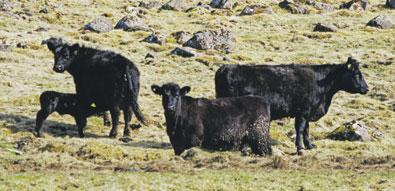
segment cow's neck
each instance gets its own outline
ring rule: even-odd
[[[323,89],[323,99],[325,106],[325,110],[327,111],[331,103],[333,97],[337,92],[341,90],[340,87],[339,81],[340,77],[339,76],[341,73],[341,65],[336,65],[335,67],[330,69],[328,73],[324,76],[327,76],[323,79],[319,81],[319,83]]]

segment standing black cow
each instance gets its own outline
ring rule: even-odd
[[[53,70],[59,73],[67,71],[72,75],[75,83],[78,102],[79,112],[76,118],[80,138],[84,136],[83,129],[86,125],[86,119],[85,115],[93,102],[96,106],[97,111],[103,111],[110,110],[113,125],[109,137],[116,137],[120,111],[121,108],[124,112],[125,122],[124,136],[128,136],[130,133],[128,125],[133,110],[138,120],[144,124],[144,117],[140,111],[137,101],[139,90],[139,79],[140,73],[134,64],[129,60],[123,56],[110,51],[104,51],[86,47],[82,47],[77,44],[70,45],[57,38],[51,38],[42,42],[55,54],[55,60]]]
[[[225,65],[219,68],[215,75],[216,94],[217,98],[247,95],[258,95],[263,97],[270,104],[271,112],[271,119],[274,120],[284,117],[296,117],[295,121],[296,139],[295,144],[300,155],[303,148],[301,144],[301,135],[303,135],[303,141],[306,149],[311,149],[315,147],[309,139],[309,121],[316,121],[326,114],[329,108],[332,99],[335,93],[341,90],[351,93],[357,93],[366,94],[368,91],[368,87],[359,68],[359,62],[353,58],[349,57],[347,62],[343,64],[309,65],[254,65],[250,66],[244,65]]]
[[[263,98],[254,96],[246,96],[234,98],[224,98],[212,100],[201,98],[193,98],[185,95],[191,90],[188,86],[181,88],[176,84],[168,83],[160,87],[156,85],[152,85],[152,91],[157,94],[162,96],[162,103],[165,113],[167,132],[176,155],[180,154],[186,149],[197,146],[214,150],[240,150],[244,146],[250,146],[254,154],[263,155],[272,154],[269,131],[270,121],[270,110],[267,104]]]

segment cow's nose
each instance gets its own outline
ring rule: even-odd
[[[61,65],[56,65],[55,67],[54,65],[54,70],[57,72],[63,72],[64,71],[64,67]]]
[[[168,109],[173,111],[175,108],[175,106],[168,106]]]

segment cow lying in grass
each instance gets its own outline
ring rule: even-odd
[[[301,141],[302,135],[304,145],[306,149],[311,149],[315,147],[311,142],[309,138],[309,122],[318,120],[327,113],[333,97],[339,91],[343,91],[354,94],[356,93],[365,94],[368,92],[368,86],[359,68],[359,62],[353,58],[349,57],[346,63],[340,64],[304,65],[223,65],[217,71],[215,76],[216,92],[217,98],[251,95],[262,96],[270,104],[271,112],[271,119],[274,120],[286,117],[291,117],[295,118],[296,141],[295,142],[298,154],[302,154],[301,150],[303,149]]]
[[[152,90],[154,93],[162,96],[162,104],[164,108],[166,120],[167,132],[176,155],[180,155],[183,151],[192,147],[199,146],[203,148],[214,150],[240,150],[245,146],[250,146],[254,154],[261,155],[270,155],[272,151],[270,141],[269,129],[270,123],[270,110],[267,104],[263,98],[251,96],[210,100],[202,98],[193,98],[185,95],[191,90],[188,86],[181,88],[176,84],[172,83],[168,83],[161,86],[152,85]]]
[[[42,137],[41,131],[42,125],[48,116],[54,112],[61,114],[59,115],[69,114],[75,118],[78,113],[78,107],[76,106],[77,102],[77,98],[75,94],[69,94],[61,93],[53,91],[44,91],[40,96],[40,105],[41,109],[37,112],[36,117],[36,125],[35,130],[38,137]],[[86,118],[93,115],[98,114],[97,110],[93,107],[91,107],[86,114]],[[109,118],[107,112],[103,112],[103,115],[104,125],[110,126],[108,124],[110,123]]]

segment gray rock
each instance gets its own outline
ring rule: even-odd
[[[240,16],[251,15],[262,13],[265,13],[272,14],[273,12],[272,8],[270,7],[259,5],[247,5],[242,11],[240,14]]]
[[[176,55],[184,57],[193,57],[197,56],[197,55],[194,50],[191,50],[193,49],[186,47],[178,48],[180,47],[178,47],[173,50],[172,50],[170,54],[172,55]]]
[[[193,148],[186,150],[182,153],[181,154],[180,156],[185,160],[191,160],[197,157],[198,157],[199,153],[197,149]]]
[[[391,18],[391,17],[384,15],[380,15],[370,20],[367,24],[367,26],[375,27],[383,29],[388,29],[392,27],[393,26],[393,22]]]
[[[112,21],[104,17],[98,17],[91,22],[86,25],[85,24],[85,29],[88,30],[95,32],[101,33],[102,32],[108,32],[112,30],[113,29],[113,25]]]
[[[317,32],[335,32],[339,29],[334,25],[332,24],[327,24],[317,23],[315,26],[314,30],[312,31]]]
[[[47,14],[48,13],[48,9],[46,7],[42,9],[38,12],[41,13]]]
[[[136,7],[135,7],[130,6],[126,7],[126,12],[131,15],[135,15],[139,16],[147,14],[147,12],[141,9]]]
[[[395,9],[395,0],[387,0],[386,2],[386,6],[390,8]]]
[[[135,15],[128,15],[119,20],[115,27],[115,29],[121,29],[125,31],[140,31],[138,30],[145,31],[149,31],[151,30],[148,25],[144,23],[142,19]]]
[[[143,42],[154,43],[158,44],[163,45],[165,41],[165,36],[160,34],[154,33],[151,34],[142,40]]]
[[[156,1],[140,1],[138,6],[141,7],[148,9],[157,8],[159,8],[163,5],[160,2]]]
[[[210,4],[211,7],[221,9],[232,9],[232,1],[230,0],[212,0]]]
[[[145,59],[154,59],[155,58],[154,55],[150,54],[152,53],[147,53],[145,57]]]
[[[0,46],[0,51],[3,52],[10,52],[14,49],[13,48],[11,45],[3,43],[1,43]]]
[[[351,1],[344,3],[339,6],[340,9],[359,10],[367,10],[368,8],[368,0],[351,0]]]
[[[332,132],[328,135],[328,138],[335,140],[359,141],[363,141],[363,142],[372,140],[368,132],[368,128],[361,123],[355,121],[351,121],[351,122],[344,123],[343,125],[337,128]]]
[[[7,11],[7,12],[12,10],[14,7],[15,6],[13,2],[12,4],[12,1],[8,0],[0,0],[0,11]]]
[[[191,37],[191,34],[187,32],[181,31],[180,31],[170,34],[175,38],[177,43],[182,44],[183,44],[188,41]]]
[[[161,7],[161,9],[168,10],[182,11],[186,9],[187,9],[187,5],[185,1],[187,0],[171,0],[165,4]]]
[[[296,4],[287,0],[285,0],[279,3],[279,5],[280,7],[289,11],[290,13],[295,14],[308,14],[309,12],[309,11],[306,6]]]
[[[227,52],[232,52],[235,40],[235,39],[232,32],[227,30],[221,29],[216,31],[208,30],[200,31],[196,33],[194,33],[193,37],[183,44],[183,46],[191,47],[196,49],[203,50],[212,49],[219,50],[223,50]]]
[[[306,4],[310,5],[319,10],[325,11],[326,12],[330,12],[334,11],[335,8],[331,5],[325,3],[317,2],[314,0],[307,0],[306,3]]]

